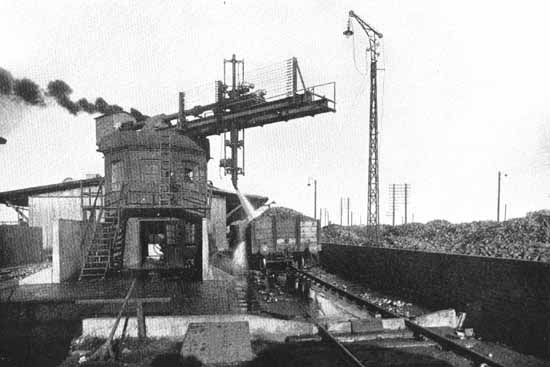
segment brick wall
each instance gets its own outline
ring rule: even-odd
[[[550,358],[550,264],[548,263],[470,256],[381,248],[332,245],[324,245],[321,260],[324,267],[331,272],[352,280],[358,280],[372,288],[394,294],[433,309],[453,307],[459,312],[467,312],[466,327],[474,327],[477,334],[489,339],[500,341],[524,352]]]

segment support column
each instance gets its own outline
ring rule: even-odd
[[[209,272],[209,253],[208,230],[208,219],[203,217],[202,222],[202,230],[201,228],[202,238],[201,245],[202,271],[201,280],[208,280],[210,275]]]

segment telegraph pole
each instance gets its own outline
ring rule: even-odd
[[[498,178],[497,197],[497,222],[501,221],[500,220],[500,203],[501,185],[501,171],[498,171]]]
[[[350,226],[350,199],[348,196],[347,201],[347,225]]]
[[[498,177],[497,196],[497,222],[501,221],[500,220],[500,211],[501,193],[501,178],[502,174],[501,171],[498,171]],[[505,172],[503,177],[507,177],[508,176]]]
[[[408,186],[405,182],[404,189],[404,215],[405,217],[404,224],[407,224],[407,217],[408,199]]]
[[[392,184],[392,226],[395,226],[395,184]]]
[[[314,219],[318,219],[316,218],[317,212],[317,180],[310,177],[309,176],[307,186],[311,186],[311,181],[313,181],[314,189],[314,207],[313,211],[314,215]],[[321,215],[320,218],[321,220]]]
[[[340,203],[340,224],[342,227],[343,223],[343,198],[341,198]]]
[[[313,219],[317,219],[315,216],[316,216],[317,206],[317,181],[315,178],[314,183],[314,217],[316,218]]]

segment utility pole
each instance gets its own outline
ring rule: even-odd
[[[410,205],[411,193],[411,184],[406,183],[400,184],[394,184],[396,183],[388,185],[389,200],[391,203],[391,211],[387,211],[387,215],[392,217],[392,225],[395,226],[396,224],[396,216],[399,221],[399,216],[401,216],[402,224],[408,224],[408,214]]]
[[[500,220],[500,211],[501,193],[501,178],[502,174],[501,171],[498,171],[498,177],[497,196],[497,222],[501,221]],[[508,176],[505,172],[503,177],[507,177]]]
[[[498,179],[497,198],[497,222],[501,221],[500,220],[500,202],[501,184],[501,171],[498,171]]]
[[[343,198],[341,198],[340,201],[340,224],[342,227],[343,223]]]
[[[317,204],[317,181],[315,178],[314,183],[314,216],[315,218],[313,219],[316,219]]]
[[[350,225],[353,226],[353,212],[351,212],[350,215],[351,221]]]
[[[369,42],[369,46],[366,51],[370,58],[370,96],[369,119],[369,150],[368,173],[368,195],[367,218],[367,223],[374,231],[374,240],[378,243],[379,205],[379,172],[378,149],[378,116],[377,93],[377,59],[379,55],[377,49],[379,45],[379,41],[383,36],[353,12],[349,10],[347,29],[342,33],[347,37],[352,36],[354,33],[351,28],[351,24],[352,18],[356,20],[367,35]]]
[[[350,226],[350,199],[348,196],[347,201],[347,225]]]
[[[308,179],[308,186],[311,186],[311,181],[313,181],[314,187],[314,207],[313,211],[314,215],[314,219],[318,219],[316,218],[317,208],[317,180],[310,177]]]
[[[395,184],[392,184],[392,226],[395,226]]]
[[[404,215],[405,217],[404,224],[407,224],[407,217],[408,199],[408,186],[405,182],[404,191]]]

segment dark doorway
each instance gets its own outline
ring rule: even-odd
[[[140,221],[140,241],[143,267],[154,267],[163,266],[165,262],[166,240],[166,221]]]

